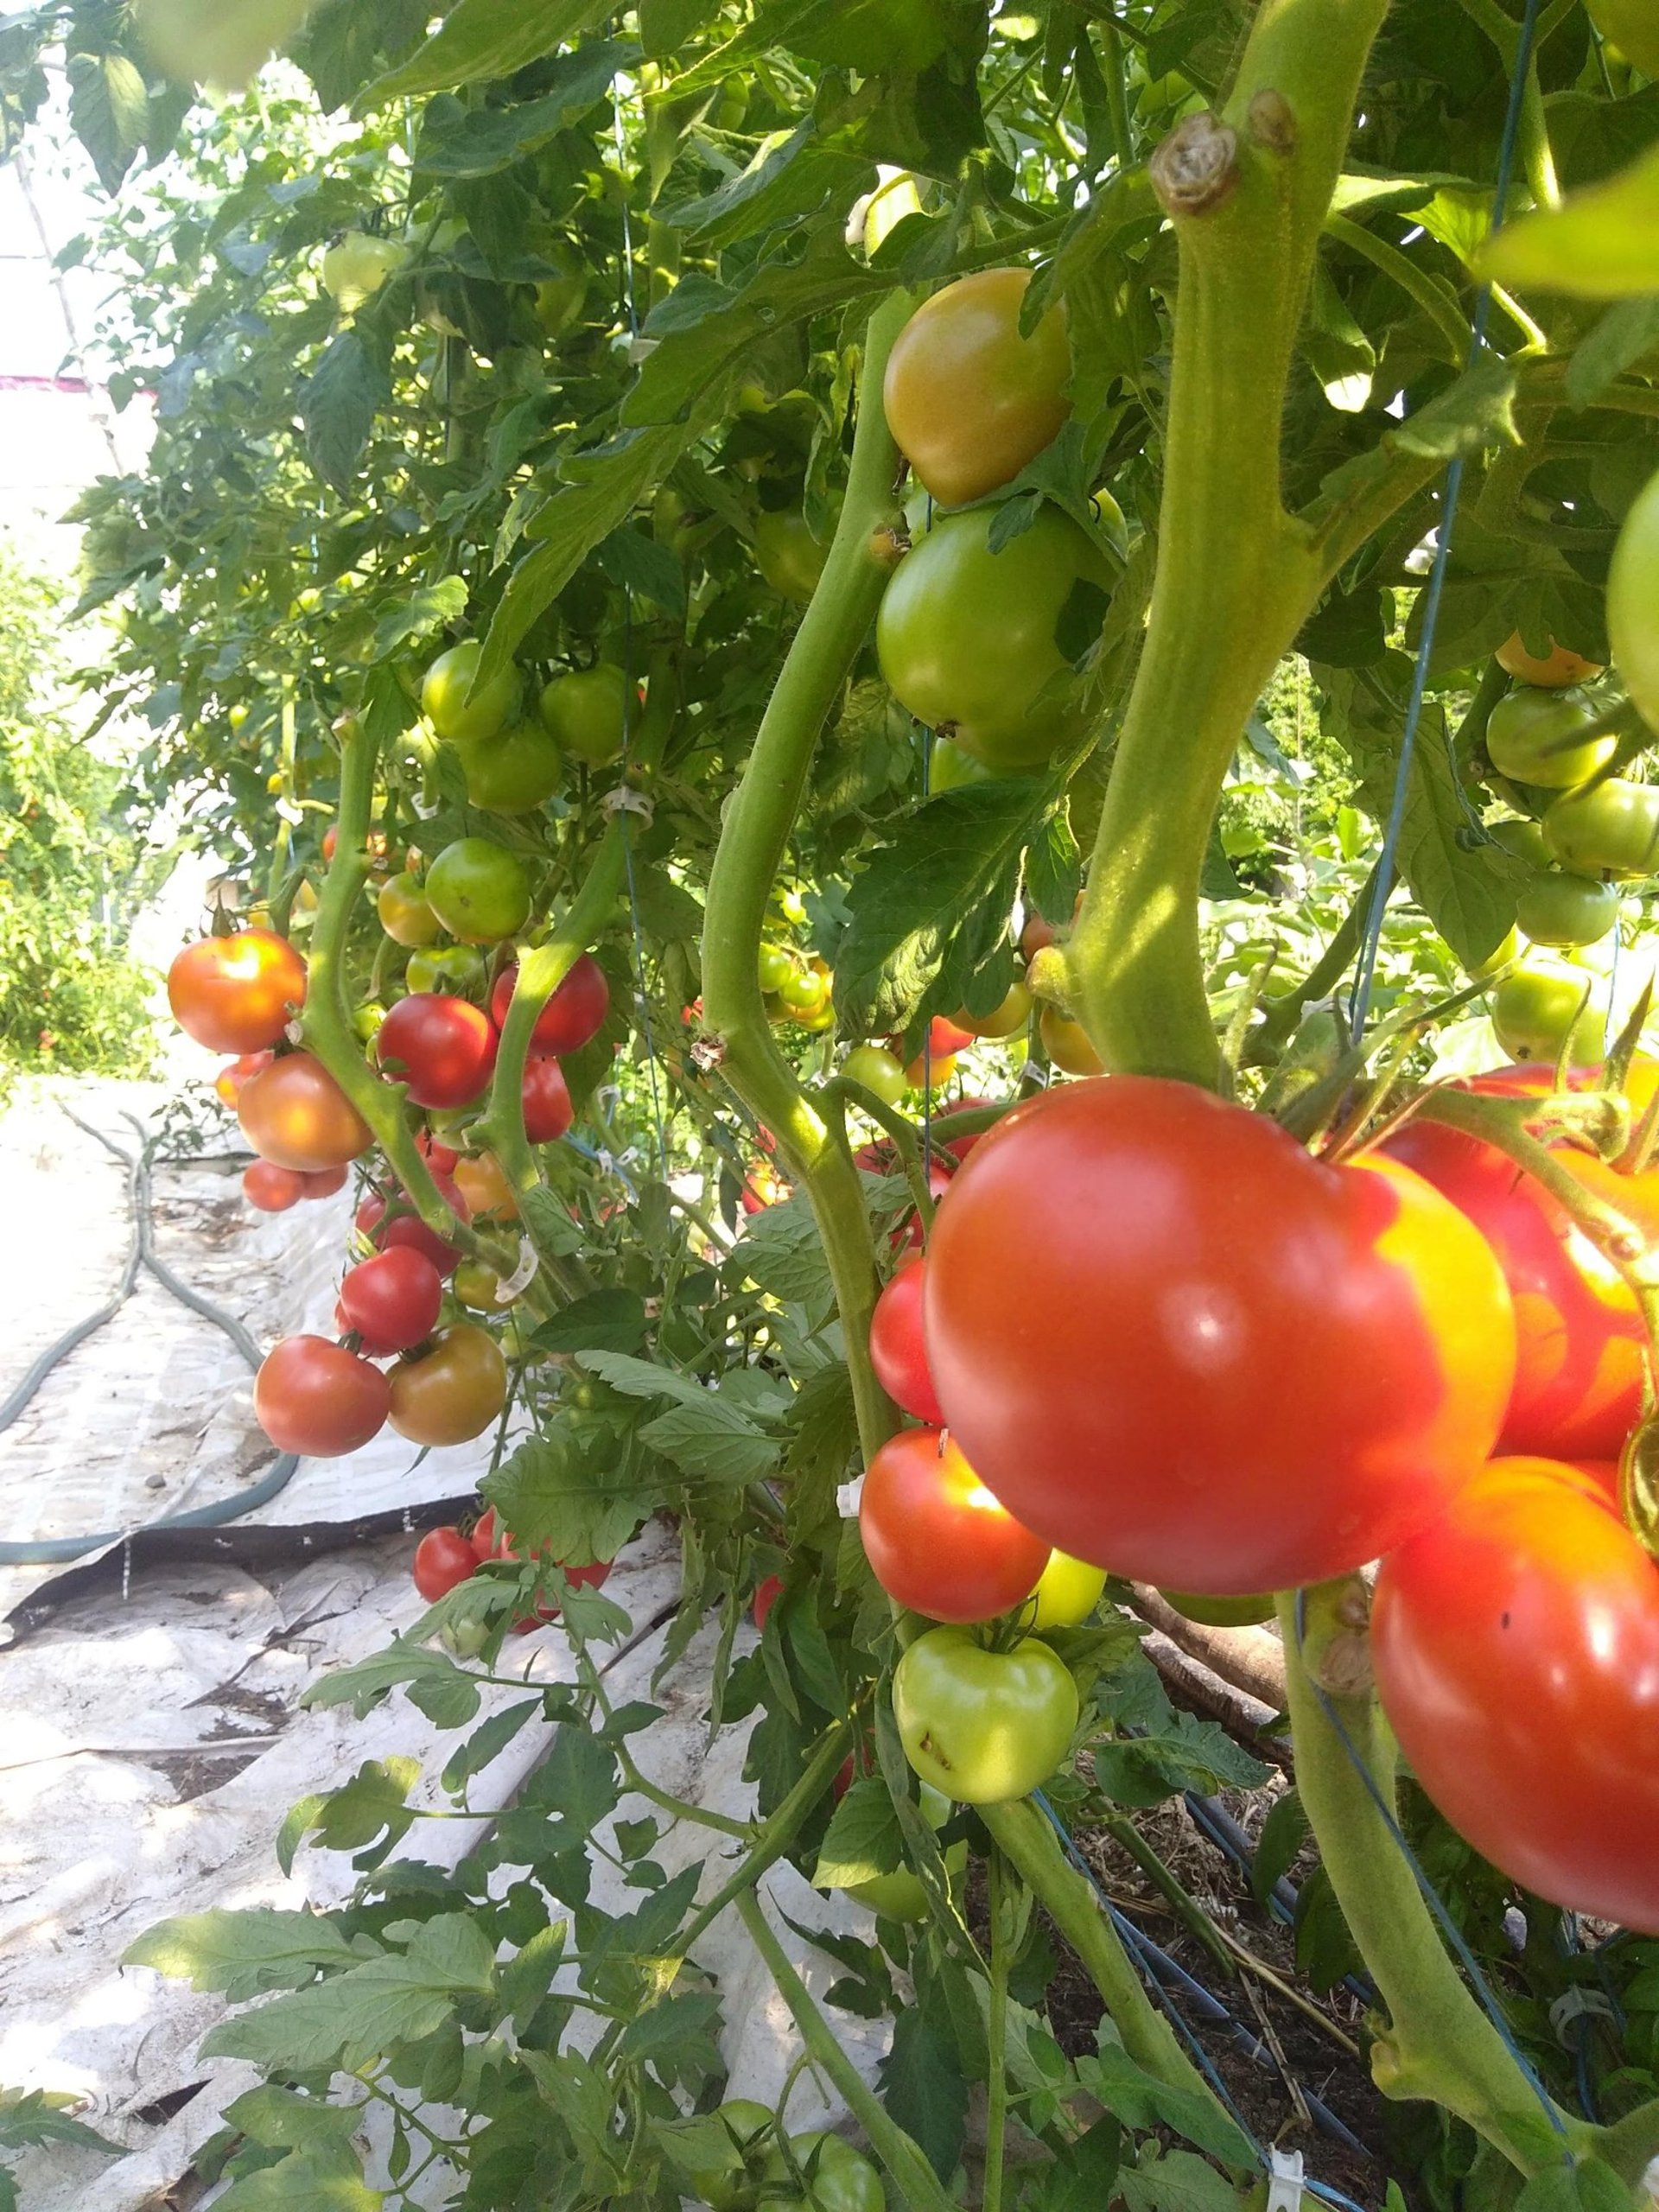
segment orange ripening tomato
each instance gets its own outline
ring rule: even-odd
[[[960,1624],[981,1622],[1010,1610],[1029,1596],[1049,1562],[1051,1546],[1023,1526],[991,1495],[949,1434],[930,1427],[905,1430],[882,1445],[871,1459],[862,1485],[859,1514],[861,1537],[876,1579],[894,1602],[936,1620]]]
[[[1495,1460],[1439,1520],[1383,1560],[1375,1594],[1370,1643],[1378,1690],[1389,1720],[1425,1790],[1458,1831],[1512,1879],[1557,1905],[1659,1934],[1659,1568],[1618,1516],[1605,1472],[1520,1456]]]
[[[372,1143],[372,1133],[320,1060],[308,1052],[284,1056],[245,1084],[238,1097],[238,1118],[251,1146],[264,1159],[302,1172],[317,1172],[343,1166],[361,1154]]]
[[[378,1433],[387,1418],[391,1394],[386,1376],[369,1361],[321,1336],[299,1334],[279,1342],[263,1362],[254,1382],[254,1411],[262,1428],[279,1450],[311,1457],[338,1457],[359,1448]]]
[[[1009,1512],[1059,1550],[1128,1578],[1209,1595],[1244,1594],[1324,1580],[1373,1559],[1427,1524],[1491,1456],[1515,1379],[1516,1331],[1508,1289],[1492,1252],[1459,1211],[1401,1164],[1383,1158],[1336,1168],[1313,1158],[1273,1121],[1177,1081],[1125,1076],[1068,1083],[1018,1107],[974,1148],[934,1223],[924,1300],[927,1361],[955,1441]]]
[[[307,1195],[307,1177],[299,1172],[260,1159],[253,1161],[242,1175],[241,1185],[244,1198],[258,1211],[271,1213],[286,1211]]]
[[[518,1217],[518,1199],[505,1174],[493,1154],[460,1158],[454,1172],[454,1182],[467,1206],[469,1219],[511,1219]]]
[[[267,1050],[242,1055],[221,1067],[214,1079],[214,1090],[225,1106],[233,1109],[244,1084],[271,1065],[275,1056],[271,1051]]]
[[[184,949],[173,960],[168,975],[168,999],[176,1021],[194,1041],[216,1052],[246,1055],[276,1044],[305,997],[306,969],[303,960],[283,938],[267,930],[252,928],[226,937],[205,938]]]

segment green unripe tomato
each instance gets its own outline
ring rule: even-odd
[[[1520,933],[1512,926],[1499,944],[1484,960],[1469,968],[1468,971],[1472,981],[1484,981],[1496,975],[1520,955]]]
[[[776,2145],[766,2159],[762,2179],[761,2202],[769,2206],[798,2205],[811,2212],[886,2212],[886,2192],[875,2166],[837,2135],[813,2133],[790,2138],[795,2164],[808,2179],[804,2190],[795,2188],[790,2167]]]
[[[371,1001],[361,1003],[351,1015],[353,1033],[360,1042],[366,1045],[372,1043],[386,1017],[387,1007],[378,1001]]]
[[[867,1043],[849,1051],[838,1072],[860,1084],[888,1106],[898,1106],[909,1087],[903,1065],[890,1050]]]
[[[1659,788],[1613,777],[1586,791],[1568,792],[1550,805],[1542,823],[1545,843],[1551,856],[1570,870],[1592,874],[1605,872],[1618,877],[1645,877],[1659,865]]]
[[[443,652],[429,665],[422,683],[421,709],[440,736],[457,743],[470,743],[498,734],[517,715],[522,695],[522,679],[516,667],[500,671],[469,702],[468,696],[481,659],[482,644],[468,639]]]
[[[1573,789],[1582,784],[1606,762],[1617,747],[1613,734],[1585,734],[1597,718],[1595,706],[1578,688],[1548,690],[1519,685],[1497,702],[1489,719],[1485,743],[1495,770],[1512,781],[1552,790]]]
[[[527,922],[532,907],[529,873],[517,855],[486,839],[468,836],[448,845],[431,864],[425,878],[426,896],[432,910],[449,934],[470,944],[493,943],[513,935]]]
[[[779,912],[785,923],[797,926],[804,924],[807,918],[807,911],[804,901],[798,892],[792,889],[784,889],[774,893],[774,899]]]
[[[741,130],[747,113],[752,89],[752,80],[741,73],[734,73],[726,79],[715,100],[709,120],[718,130],[734,132]]]
[[[1198,1624],[1220,1627],[1232,1627],[1258,1624],[1273,1618],[1275,1608],[1272,1595],[1221,1597],[1165,1589],[1159,1592],[1172,1609],[1186,1619]]]
[[[1484,824],[1489,837],[1503,850],[1542,868],[1548,865],[1550,856],[1545,842],[1542,828],[1539,823],[1525,817],[1505,817]]]
[[[404,245],[355,230],[347,232],[328,247],[323,256],[321,270],[322,285],[345,313],[353,314],[376,293],[404,261]]]
[[[827,556],[827,550],[817,542],[799,509],[763,511],[755,523],[753,543],[756,563],[768,585],[782,597],[803,605],[813,595]]]
[[[406,964],[404,979],[410,992],[421,993],[432,992],[463,997],[476,997],[482,990],[486,971],[484,956],[468,945],[450,945],[414,952]]]
[[[929,760],[929,795],[937,795],[969,784],[993,780],[996,771],[946,737],[933,737]]]
[[[798,973],[795,957],[787,949],[763,940],[759,949],[757,958],[758,979],[762,994],[771,996],[781,993],[784,983]]]
[[[512,1298],[503,1298],[500,1294],[503,1279],[484,1263],[473,1260],[462,1260],[454,1270],[452,1285],[456,1298],[471,1310],[499,1313],[515,1302],[517,1294]]]
[[[554,677],[541,694],[540,712],[545,727],[568,755],[593,767],[605,766],[622,758],[629,718],[628,682],[624,671],[613,664],[601,662],[593,668]]]
[[[846,1885],[843,1892],[880,1916],[903,1922],[924,1920],[931,1910],[927,1891],[919,1877],[906,1865],[865,1881]],[[934,1830],[943,1827],[950,1816],[950,1802],[940,1792],[924,1783],[919,1790],[920,1810]],[[958,1880],[967,1861],[967,1845],[961,1841],[950,1848],[944,1858],[946,1872],[953,1884]]]
[[[899,1661],[892,1682],[894,1714],[906,1757],[919,1777],[957,1802],[977,1804],[1024,1797],[1052,1775],[1066,1754],[1080,1713],[1077,1687],[1068,1669],[1047,1644],[1030,1637],[1006,1652],[988,1652],[967,1629],[947,1626],[929,1630],[907,1648]]]
[[[377,894],[377,913],[385,934],[400,945],[411,948],[430,946],[442,935],[442,926],[427,899],[417,879],[406,872],[389,879]]]
[[[1659,475],[1653,477],[1636,498],[1622,525],[1609,571],[1606,595],[1608,632],[1614,659],[1637,709],[1649,728],[1659,732],[1659,626],[1656,626],[1655,609],[1659,601]],[[1647,0],[1598,0],[1592,14],[1619,17],[1626,28],[1617,41],[1648,75],[1659,74],[1659,16]]]
[[[962,1010],[951,1018],[956,1026],[977,1037],[992,1040],[1004,1040],[1027,1027],[1033,1003],[1031,992],[1022,981],[1015,980],[997,1007],[988,1014],[976,1015]]]
[[[901,561],[885,589],[877,621],[877,649],[883,675],[903,707],[998,772],[1016,772],[1040,765],[1080,727],[1069,664],[1056,641],[1060,619],[1075,587],[1086,581],[1105,590],[1111,581],[1104,559],[1083,530],[1057,508],[1044,506],[1031,526],[994,553],[988,542],[996,511],[982,508],[937,517],[933,528]]]
[[[1605,1013],[1591,1003],[1595,978],[1586,971],[1568,966],[1548,967],[1539,963],[1515,969],[1497,985],[1491,997],[1491,1019],[1499,1043],[1513,1060],[1556,1063],[1567,1045],[1567,1058],[1574,1064],[1592,1064],[1603,1058],[1605,1048]]]
[[[753,2100],[732,2099],[721,2105],[709,2118],[721,2123],[728,2133],[728,2154],[721,2162],[696,2169],[687,2177],[687,2193],[715,2212],[747,2212],[755,2198],[755,2184],[745,2160],[760,2143],[770,2141],[774,2117],[770,2109]]]
[[[792,969],[778,988],[777,995],[791,1014],[799,1020],[810,1020],[821,1014],[830,1001],[833,988],[831,977],[811,968]]]
[[[474,806],[506,814],[521,814],[539,807],[557,791],[564,775],[564,762],[557,744],[538,721],[519,721],[496,736],[469,745],[461,754],[469,800]]]
[[[1620,901],[1615,887],[1569,873],[1552,872],[1540,874],[1523,890],[1517,903],[1516,921],[1521,932],[1535,944],[1554,947],[1582,946],[1599,941],[1616,925]]]
[[[1035,1631],[1079,1625],[1092,1616],[1101,1599],[1107,1578],[1105,1571],[1056,1549],[1052,1553],[1027,1605],[1034,1609],[1025,1624]]]

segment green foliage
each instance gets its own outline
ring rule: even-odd
[[[143,1071],[151,1052],[147,1001],[153,982],[125,955],[126,932],[135,910],[158,878],[158,860],[119,819],[120,771],[68,726],[60,706],[62,594],[9,556],[0,556],[0,1084],[25,1070]]]

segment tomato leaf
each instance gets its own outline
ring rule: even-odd
[[[656,1505],[656,1491],[637,1475],[634,1454],[619,1453],[608,1432],[586,1452],[565,1428],[524,1441],[483,1484],[484,1491],[521,1545],[580,1562],[613,1558]],[[583,1363],[614,1355],[582,1354]]]
[[[834,1300],[828,1264],[815,1217],[805,1197],[797,1196],[771,1205],[752,1217],[728,1265],[730,1270],[775,1298],[803,1305],[814,1313],[824,1312]]]
[[[390,397],[390,382],[384,362],[376,359],[356,330],[346,330],[332,340],[314,372],[301,388],[298,403],[308,456],[319,476],[340,494],[347,493],[369,441],[377,412]]]
[[[545,73],[546,90],[539,99],[505,107],[468,108],[448,94],[442,94],[426,108],[416,148],[415,168],[423,174],[455,179],[484,177],[510,168],[549,143],[604,96],[616,73],[638,60],[639,49],[630,41],[605,41],[591,43],[550,65]]]
[[[607,1350],[627,1355],[639,1351],[645,1340],[647,1326],[644,1302],[637,1292],[620,1287],[598,1289],[575,1300],[538,1326],[533,1340],[537,1350],[555,1353]]]
[[[354,1954],[333,1922],[308,1912],[219,1911],[168,1918],[147,1929],[123,1955],[122,1964],[148,1966],[171,1978],[186,1980],[196,1990],[219,1992],[234,2004],[271,1992],[300,1987],[312,1981],[316,1974],[348,1967]]]
[[[820,1847],[812,1880],[820,1888],[846,1887],[896,1871],[904,1862],[901,1833],[893,1799],[884,1782],[873,1777],[855,1780],[836,1809]]]
[[[1287,1876],[1309,1833],[1309,1822],[1298,1792],[1292,1787],[1275,1800],[1264,1818],[1256,1840],[1250,1872],[1251,1888],[1258,1904],[1266,1910],[1278,1883]]]
[[[703,1391],[696,1399],[677,1403],[639,1430],[640,1440],[690,1474],[718,1485],[765,1480],[777,1470],[780,1447],[747,1417],[725,1400]]]
[[[72,54],[67,65],[70,85],[69,113],[73,130],[92,159],[105,192],[115,193],[147,134],[149,101],[144,78],[131,58],[113,51],[100,56],[82,53]]]
[[[1612,2167],[1593,2156],[1572,2162],[1553,2162],[1530,2177],[1514,2201],[1514,2212],[1618,2212],[1630,2202],[1630,2190]]]
[[[1659,149],[1652,150],[1610,181],[1570,195],[1559,207],[1525,213],[1487,240],[1477,257],[1477,271],[1490,281],[1585,298],[1624,299],[1659,293]]]
[[[1249,2138],[1206,2092],[1165,2083],[1143,2070],[1121,2045],[1103,2034],[1096,2056],[1077,2060],[1079,2082],[1125,2125],[1140,2132],[1166,2126],[1191,2144],[1217,2158],[1241,2175],[1253,2171],[1256,2157]]]
[[[1174,2149],[1164,2152],[1151,2145],[1137,2164],[1119,2169],[1114,2190],[1128,2212],[1236,2212],[1238,2199],[1235,2190],[1215,2168],[1192,2152]]]
[[[16,2149],[53,2143],[121,2156],[121,2146],[111,2143],[64,2107],[74,2101],[67,2092],[0,2090],[0,2149]]]
[[[432,2034],[453,2017],[456,2001],[464,1997],[490,1996],[493,1986],[493,1946],[482,1927],[465,1912],[452,1912],[415,1924],[406,1952],[388,1950],[321,1983],[276,1999],[212,2030],[201,2046],[202,2055],[238,2057],[277,2070],[300,2073],[319,2068],[367,2066],[390,2050]]]
[[[397,99],[453,89],[476,82],[505,78],[582,34],[609,12],[602,0],[455,0],[440,27],[411,57],[368,86],[359,98],[354,111],[360,114]]]
[[[969,2091],[952,2046],[918,2007],[900,2011],[894,2023],[892,2044],[880,2071],[880,2085],[886,2112],[919,2145],[937,2175],[948,2183],[956,2170],[964,2140]]]

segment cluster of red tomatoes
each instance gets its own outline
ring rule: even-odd
[[[493,1508],[487,1508],[467,1533],[453,1524],[430,1529],[417,1543],[411,1564],[412,1578],[418,1593],[430,1605],[478,1573],[491,1560],[519,1560],[524,1556],[510,1534],[499,1525]],[[598,1588],[608,1579],[613,1562],[607,1560],[582,1565],[563,1565],[560,1571],[569,1584]],[[559,1605],[538,1605],[536,1612],[514,1623],[515,1630],[521,1633],[558,1617]]]
[[[861,1520],[872,1564],[899,1602],[950,1622],[1026,1605],[1050,1548],[1126,1578],[1219,1597],[1318,1584],[1380,1559],[1372,1644],[1382,1704],[1423,1785],[1457,1827],[1511,1877],[1562,1904],[1659,1929],[1659,1866],[1648,1846],[1659,1802],[1659,1570],[1619,1516],[1613,1461],[1641,1414],[1644,1341],[1635,1297],[1560,1206],[1491,1147],[1424,1121],[1344,1166],[1315,1158],[1270,1120],[1179,1083],[1128,1076],[1062,1085],[1015,1109],[951,1178],[924,1262],[900,1268],[879,1302],[870,1350],[889,1392],[930,1427],[899,1435],[871,1461]],[[1642,1226],[1659,1226],[1659,1173],[1627,1173],[1563,1144],[1555,1155],[1579,1181]],[[1550,1087],[1537,1071],[1506,1069],[1474,1087],[1511,1096]],[[910,1747],[918,1770],[942,1788],[937,1725]],[[978,1667],[1005,1657],[957,1629],[924,1635],[899,1669],[943,1635],[961,1638]],[[1632,1081],[1636,1103],[1656,1087],[1651,1067]]]
[[[462,1260],[460,1251],[420,1219],[401,1193],[370,1192],[357,1209],[356,1225],[364,1254],[344,1274],[335,1315],[341,1341],[302,1333],[276,1344],[257,1375],[253,1406],[262,1427],[278,1449],[315,1457],[338,1456],[364,1446],[386,1425],[421,1447],[461,1444],[482,1434],[500,1415],[507,1398],[508,1370],[494,1336],[448,1307],[494,1310],[507,1300],[490,1269]],[[341,1188],[348,1165],[370,1149],[372,1130],[315,1055],[287,1046],[289,1026],[305,1000],[306,965],[282,937],[255,928],[189,945],[174,960],[168,983],[174,1015],[195,1042],[239,1055],[216,1079],[258,1157],[243,1179],[250,1202],[271,1211]],[[508,961],[494,975],[488,1014],[465,998],[413,991],[388,1011],[375,1039],[378,1066],[422,1109],[455,1111],[474,1104],[487,1087],[518,970]],[[551,1142],[570,1127],[571,1103],[557,1054],[579,1049],[598,1033],[608,1009],[609,990],[598,963],[584,954],[537,1016],[524,1081],[524,1128],[532,1143]],[[419,1139],[437,1188],[460,1224],[516,1215],[516,1197],[492,1154],[463,1154],[424,1129]]]

